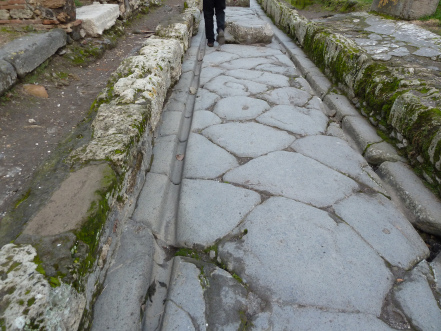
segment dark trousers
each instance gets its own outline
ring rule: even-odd
[[[203,0],[203,8],[205,24],[205,31],[208,42],[214,42],[215,38],[214,37],[214,26],[213,17],[216,13],[217,32],[220,29],[225,30],[225,15],[224,11],[226,7],[226,0]]]

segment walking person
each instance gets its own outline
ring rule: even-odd
[[[206,39],[208,40],[207,45],[209,47],[213,47],[215,39],[214,30],[214,23],[213,18],[214,14],[216,15],[217,31],[217,40],[220,45],[225,43],[224,31],[225,27],[225,16],[226,0],[203,0],[203,8],[205,23],[205,27]]]

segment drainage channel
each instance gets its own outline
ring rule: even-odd
[[[179,203],[180,187],[183,171],[183,167],[188,138],[190,133],[194,106],[196,98],[196,93],[199,86],[199,76],[205,51],[205,36],[204,25],[202,20],[197,35],[193,37],[190,47],[183,65],[183,70],[190,70],[183,73],[179,82],[173,89],[164,108],[163,119],[169,118],[167,112],[173,112],[182,111],[181,115],[177,120],[168,122],[163,121],[158,130],[159,134],[155,141],[168,137],[167,133],[174,130],[169,127],[174,125],[177,132],[175,140],[171,139],[174,143],[163,150],[161,144],[155,144],[154,158],[163,159],[171,160],[171,165],[164,164],[165,168],[170,166],[168,176],[169,180],[163,187],[163,198],[160,202],[156,226],[153,226],[152,232],[156,242],[153,269],[150,277],[151,281],[146,294],[144,303],[141,308],[143,314],[142,323],[142,330],[160,330],[173,266],[173,259],[175,251],[177,216]],[[160,192],[151,192],[152,196]],[[144,202],[139,200],[138,205]],[[156,171],[154,166],[151,171]],[[154,185],[150,190],[155,190]]]

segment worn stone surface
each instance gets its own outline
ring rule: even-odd
[[[377,12],[390,15],[401,18],[411,20],[418,19],[425,16],[430,16],[434,14],[439,3],[438,1],[434,0],[424,0],[416,2],[407,0],[399,1],[389,1],[385,4],[378,0],[374,0],[372,3],[371,10]]]
[[[441,205],[439,199],[428,189],[408,166],[400,162],[383,162],[377,171],[378,175],[388,184],[392,186],[399,196],[401,201],[408,210],[409,213],[414,216],[409,219],[414,225],[414,226],[427,232],[438,235],[441,235]]]
[[[83,6],[76,9],[76,18],[82,21],[82,28],[86,31],[87,35],[93,37],[97,37],[102,35],[103,31],[109,29],[115,24],[116,20],[120,14],[119,5],[115,4],[103,4],[95,3],[88,6]]]
[[[35,248],[30,245],[23,245],[7,244],[0,249],[0,272],[2,276],[0,280],[0,304],[2,308],[0,318],[5,329],[10,330],[23,330],[37,324],[40,328],[66,330],[76,330],[79,325],[85,305],[85,297],[66,284],[53,288],[45,278],[35,261],[37,254]]]
[[[204,180],[194,180],[184,179],[182,188],[177,227],[177,240],[179,244],[191,247],[194,243],[206,246],[231,232],[248,212],[260,203],[260,196],[255,192],[241,188],[228,184]]]
[[[145,303],[147,291],[150,284],[150,274],[152,270],[153,263],[153,257],[155,249],[154,244],[155,239],[150,231],[144,224],[133,221],[129,221],[124,227],[118,253],[114,259],[112,267],[108,271],[106,279],[103,285],[103,290],[94,305],[94,313],[92,330],[117,329],[122,330],[139,329],[141,320],[140,314],[141,310],[141,305]]]
[[[224,148],[239,157],[256,157],[273,151],[286,149],[294,140],[296,138],[283,131],[281,131],[256,123],[227,123],[212,126],[202,131],[202,134],[210,139],[216,144]]]
[[[427,273],[430,272],[427,265],[427,262],[423,261],[419,266],[406,275],[405,280],[394,290],[394,296],[399,303],[405,313],[410,319],[412,324],[421,330],[433,331],[438,330],[441,323],[441,310],[438,303],[434,297],[427,278]]]
[[[192,126],[191,128],[193,132],[199,132],[206,128],[207,127],[213,125],[220,124],[222,121],[219,117],[212,112],[210,111],[198,111],[193,114],[192,122]]]
[[[347,177],[336,172],[316,161],[300,154],[281,151],[279,152],[273,152],[250,161],[246,164],[230,171],[224,176],[224,180],[243,185],[250,188],[269,192],[275,195],[280,195],[319,207],[323,207],[331,205],[342,198],[351,194],[354,190],[359,189],[357,183]]]
[[[71,174],[61,185],[59,189],[55,191],[45,207],[32,218],[23,232],[27,234],[46,236],[58,234],[79,228],[95,210],[90,210],[91,204],[101,198],[99,194],[100,190],[104,190],[108,189],[109,185],[113,184],[114,172],[107,164],[91,165]]]
[[[219,76],[212,79],[211,81],[204,85],[204,89],[205,88],[217,94],[222,97],[243,96],[249,96],[255,94],[261,93],[267,90],[268,86],[263,84],[251,81],[252,80],[238,79],[233,77],[223,76]]]
[[[264,99],[271,103],[295,106],[303,106],[309,101],[312,96],[311,94],[296,88],[289,87],[285,88],[281,88],[273,90],[263,95]]]
[[[17,74],[14,68],[11,64],[4,60],[0,59],[0,94],[2,94],[7,90],[13,85],[14,85],[17,80]]]
[[[0,50],[0,59],[1,59],[11,64],[19,77],[23,77],[35,69],[47,59],[53,55],[60,48],[66,45],[66,32],[60,29],[55,29],[46,33],[40,34],[33,34],[16,39],[2,47]]]
[[[237,43],[242,44],[251,44],[260,43],[267,44],[271,43],[273,36],[273,32],[270,25],[262,21],[259,25],[255,20],[235,22],[229,22],[227,19],[226,25],[226,29],[234,38]]]
[[[203,290],[199,278],[201,271],[193,264],[180,257],[175,257],[173,261],[173,269],[172,273],[173,277],[165,306],[164,319],[161,327],[165,330],[182,330],[183,327],[191,329],[196,328],[201,331],[206,329],[205,310],[205,306]],[[189,296],[193,298],[191,305],[187,305]]]
[[[367,147],[372,144],[382,142],[382,138],[378,136],[375,130],[367,121],[367,120],[361,117],[353,117],[349,116],[344,118],[342,122],[342,127],[344,132],[353,139],[357,146],[360,152],[364,152]]]
[[[371,164],[375,165],[379,165],[384,162],[387,161],[395,162],[396,161],[406,162],[406,159],[398,154],[395,148],[391,145],[385,142],[379,142],[381,143],[376,143],[369,146],[366,150],[364,154],[365,159]]]
[[[219,177],[229,170],[238,166],[239,165],[235,157],[223,149],[214,144],[201,135],[193,133],[190,135],[186,154],[188,155],[185,160],[184,174],[184,178],[189,178],[212,179]]]
[[[337,203],[334,207],[336,213],[341,219],[347,223],[369,243],[384,259],[392,265],[408,270],[424,258],[428,258],[429,250],[419,235],[404,216],[398,210],[391,201],[381,195],[371,196],[363,194],[358,194],[352,196],[347,199]]]
[[[224,98],[217,102],[213,110],[219,117],[228,120],[247,120],[255,118],[270,108],[270,106],[265,101],[257,99],[246,97],[239,97],[230,97]]]
[[[263,124],[274,126],[287,131],[304,136],[305,135],[310,135],[323,134],[327,128],[328,119],[322,112],[314,109],[310,110],[303,107],[300,107],[288,105],[279,105],[272,108],[267,112],[257,118],[257,121]]]
[[[238,230],[247,232],[239,242],[223,242],[219,248],[220,257],[233,270],[262,297],[288,305],[316,306],[332,309],[340,309],[346,311],[358,311],[379,316],[383,300],[392,283],[392,276],[382,260],[362,239],[345,224],[338,224],[323,211],[301,203],[284,198],[275,197],[268,200],[252,212]],[[278,277],[273,277],[276,270]]]

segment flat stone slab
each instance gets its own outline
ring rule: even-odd
[[[222,69],[218,67],[211,67],[201,71],[200,76],[200,83],[199,81],[200,86],[202,86],[209,81],[215,77],[216,77],[225,73],[227,71],[224,69]]]
[[[230,70],[225,73],[226,75],[240,79],[244,79],[268,85],[275,87],[290,87],[290,78],[283,75],[265,72],[256,70],[238,69],[235,70]]]
[[[384,298],[393,283],[393,277],[381,258],[346,224],[335,222],[326,212],[286,198],[272,197],[251,212],[237,230],[239,232],[247,231],[240,241],[220,243],[219,254],[223,262],[227,264],[230,270],[234,270],[260,297],[272,302],[278,302],[287,305],[300,305],[366,313],[379,316]]]
[[[299,89],[291,87],[287,87],[285,88],[281,88],[273,90],[263,94],[263,98],[269,102],[278,105],[284,104],[282,105],[301,106],[305,106],[307,102],[311,99],[312,95],[309,93]]]
[[[267,64],[262,64],[255,67],[255,70],[258,70],[286,76],[294,77],[298,77],[300,74],[293,66],[291,67],[285,67],[275,64],[269,63]]]
[[[204,85],[204,88],[209,90],[217,94],[222,97],[239,96],[247,96],[257,94],[264,92],[268,90],[268,86],[263,84],[243,79],[238,79],[233,77],[225,76],[218,76],[213,79],[209,82]]]
[[[120,14],[119,5],[115,4],[99,4],[95,3],[88,6],[83,6],[76,9],[76,18],[82,21],[82,27],[86,32],[89,36],[96,37],[102,35],[103,31],[112,27],[115,23]]]
[[[268,104],[268,103],[262,100],[253,98],[240,96],[230,97],[221,99],[215,106],[213,110],[218,116],[224,119],[229,120],[246,120],[253,119],[260,115],[271,107]]]
[[[351,148],[347,142],[336,137],[324,136],[318,135],[303,138],[296,140],[291,146],[295,151],[318,161],[343,174],[347,175],[351,178],[364,184],[380,192],[385,193],[384,189],[380,186],[381,181],[375,173],[371,170],[366,161],[358,152]]]
[[[191,330],[195,328],[195,325],[199,326],[198,330],[206,330],[204,291],[200,283],[199,277],[201,272],[194,264],[187,262],[182,257],[175,257],[173,261],[172,280],[166,301],[163,321],[162,325],[162,329],[167,330]]]
[[[202,110],[200,111],[194,112],[192,120],[191,130],[194,132],[199,132],[206,128],[207,127],[218,124],[222,123],[222,120],[216,115],[213,112],[209,111]]]
[[[415,217],[410,219],[414,226],[432,234],[441,235],[441,204],[439,200],[429,189],[425,187],[420,178],[406,165],[400,162],[385,162],[378,168],[377,172],[381,179],[394,188],[400,198],[401,202],[406,206],[409,211]]]
[[[260,313],[257,318],[252,321],[254,327],[258,330],[268,330],[272,327],[275,329],[289,326],[296,330],[309,330],[332,331],[351,331],[355,330],[362,331],[390,331],[394,330],[382,321],[374,316],[369,314],[355,313],[347,313],[331,312],[320,309],[309,307],[299,308],[286,306],[284,307],[274,305],[271,313]]]
[[[221,98],[218,94],[211,92],[206,89],[202,88],[199,88],[196,97],[194,109],[195,112],[201,110],[211,110],[211,109]]]
[[[264,125],[250,122],[251,123],[229,123],[212,126],[202,131],[202,133],[216,144],[223,147],[232,153],[240,157],[257,157],[264,154],[278,150],[282,150],[288,147],[296,138],[283,131],[280,131]]]
[[[235,42],[246,45],[260,43],[267,44],[271,43],[274,33],[271,28],[271,25],[257,18],[250,20],[243,20],[232,22],[228,20],[226,22],[226,29],[234,38]]]
[[[207,246],[213,243],[218,239],[223,237],[233,230],[245,216],[251,210],[260,203],[261,199],[259,194],[255,192],[228,184],[205,180],[196,180],[184,179],[182,182],[181,198],[179,208],[177,227],[177,243],[191,248],[195,244]]]
[[[184,169],[184,178],[213,179],[219,177],[229,170],[239,166],[239,164],[234,156],[229,153],[225,150],[209,141],[209,140],[201,135],[195,133],[191,133],[189,139],[186,154]]]
[[[342,124],[343,131],[349,136],[353,139],[360,151],[360,152],[364,152],[366,148],[370,145],[374,143],[378,143],[383,141],[381,137],[380,138],[376,132],[376,129],[371,126],[366,119],[360,116],[357,117],[353,116],[348,116],[343,119]]]
[[[106,164],[88,166],[70,174],[68,178],[62,182],[60,188],[55,191],[50,199],[44,207],[31,219],[23,232],[24,234],[45,236],[56,235],[65,232],[77,229],[86,221],[92,202],[96,201],[101,197],[97,193],[100,189],[104,189],[109,184],[108,180],[114,177],[113,170]]]
[[[250,161],[246,164],[230,171],[224,176],[224,180],[230,182],[240,184],[253,189],[269,192],[276,195],[280,195],[319,207],[329,206],[341,199],[352,194],[352,192],[358,189],[357,183],[345,176],[335,171],[312,159],[297,153],[278,151],[260,157]]]
[[[61,29],[54,29],[46,33],[38,34],[33,34],[18,38],[3,46],[0,51],[0,58],[13,66],[18,76],[22,78],[27,74],[31,72],[50,57],[60,48],[66,45],[66,32]]]
[[[425,258],[429,257],[429,250],[419,235],[408,221],[395,206],[392,202],[383,196],[378,194],[373,196],[362,194],[356,194],[338,203],[334,206],[334,210],[339,217],[347,223],[369,243],[377,252],[381,256],[392,265],[408,270]]]
[[[312,135],[323,134],[326,130],[328,119],[321,111],[315,110],[309,110],[303,107],[300,107],[288,105],[280,105],[274,107],[269,111],[257,118],[258,122],[292,132],[303,136],[306,135]]]
[[[410,274],[405,277],[404,281],[395,289],[394,294],[395,299],[398,301],[404,312],[418,329],[428,331],[434,331],[439,330],[441,323],[441,311],[433,294],[425,274],[430,273],[427,262],[423,261]]]
[[[221,67],[229,70],[236,69],[252,69],[260,65],[265,64],[274,64],[275,60],[275,59],[268,58],[262,57],[248,57],[246,58],[241,58],[227,62],[221,64]]]

